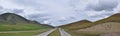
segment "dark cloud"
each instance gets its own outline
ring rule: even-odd
[[[3,13],[4,9],[1,5],[0,8],[0,14],[4,13],[4,11]]]
[[[22,6],[28,6],[40,8],[40,6],[41,6],[43,5],[36,2],[37,1],[39,0],[12,0],[12,2],[15,2],[13,3],[18,4]]]
[[[10,12],[8,13],[12,13],[19,14],[24,13],[24,9],[7,9],[1,6],[0,7],[0,14],[6,13]]]
[[[93,15],[95,16],[90,16],[90,18],[97,18],[102,17],[109,16],[113,15],[114,12],[104,12],[104,13]]]
[[[95,21],[97,21],[108,17],[109,16],[113,15],[113,12],[104,12],[106,13],[98,14],[97,14],[93,16],[88,17],[87,19],[94,22]]]
[[[35,14],[31,15],[27,15],[31,18],[41,18],[51,16],[48,14]]]
[[[49,20],[51,18],[47,18],[50,16],[47,14],[35,14],[31,15],[28,15],[28,18],[31,19],[36,20],[42,23],[45,21]]]
[[[24,9],[7,9],[1,6],[0,7],[0,12],[6,12],[17,13],[23,13],[24,11]]]
[[[4,9],[2,8],[4,7],[0,6],[0,10]]]
[[[12,9],[11,12],[16,13],[23,13],[24,11],[24,9]]]
[[[111,13],[107,13],[107,14],[96,15],[94,16],[90,16],[90,18],[96,18],[108,16],[113,15]]]
[[[115,7],[116,8],[118,4],[118,2],[114,1],[108,1],[100,0],[98,4],[89,4],[86,9],[89,10],[101,11],[105,10],[106,11],[113,11]]]

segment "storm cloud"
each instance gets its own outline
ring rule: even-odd
[[[89,4],[86,9],[89,10],[101,11],[105,10],[106,11],[113,11],[115,7],[116,8],[119,4],[116,0],[99,0],[98,3],[94,4]]]
[[[4,8],[0,6],[0,10],[2,10]]]

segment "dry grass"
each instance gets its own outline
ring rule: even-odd
[[[100,32],[88,31],[66,31],[68,32],[73,36],[100,36],[101,33]]]
[[[58,29],[54,31],[50,34],[47,36],[61,36],[59,29]]]
[[[120,30],[119,28],[120,24],[120,14],[117,14],[113,15],[107,18],[94,22],[84,21],[80,21],[66,25],[62,26],[59,27],[63,28],[73,36],[100,36],[100,34],[108,33],[113,32],[120,32],[119,30]],[[115,23],[110,23],[110,22],[114,22]],[[77,31],[77,32],[76,33],[76,31]]]
[[[85,21],[81,21],[73,23],[67,25],[61,26],[62,28],[70,30],[75,30],[88,28],[93,26],[105,23],[112,22],[120,22],[120,14],[116,14],[118,15],[114,15],[110,17],[106,18],[105,19],[94,22]]]
[[[78,30],[81,31],[95,31],[108,32],[120,32],[119,26],[120,28],[120,23],[116,22],[107,22],[109,23],[105,23],[94,26],[87,28]]]

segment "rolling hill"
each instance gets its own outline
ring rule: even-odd
[[[1,23],[4,22],[11,24],[15,24],[22,23],[29,23],[29,20],[26,19],[21,16],[17,15],[13,13],[7,13],[0,15],[0,21]]]
[[[115,35],[119,36],[120,32],[120,28],[119,30],[120,24],[120,13],[116,13],[118,14],[115,14],[109,17],[95,22],[91,22],[87,20],[84,20],[73,23],[66,25],[61,26],[59,27],[63,28],[73,36],[117,36]]]
[[[91,24],[95,24],[96,25],[83,29],[81,29],[79,30],[83,30],[86,31],[84,30],[89,31],[97,31],[106,32],[104,31],[108,32],[106,31],[111,32],[120,32],[120,28],[119,30],[120,24],[120,13],[116,14],[115,14],[105,19],[94,22]]]
[[[79,21],[74,23],[71,23],[67,25],[60,26],[60,27],[71,30],[83,29],[91,27],[97,25],[110,22],[115,22],[120,23],[120,13],[116,13],[118,14],[115,14],[109,17],[95,22],[91,22],[86,20]]]
[[[87,20],[84,20],[80,21],[72,23],[65,25],[59,26],[62,28],[71,30],[76,29],[84,28],[86,27],[83,27],[88,25],[92,23],[93,22],[91,22]],[[87,25],[86,25],[86,24],[87,24]]]
[[[20,30],[34,30],[43,29],[47,29],[54,28],[54,27],[49,25],[43,24],[41,24],[36,21],[32,21],[25,18],[19,15],[12,13],[3,13],[5,14],[1,14],[0,17],[0,31],[7,31]]]

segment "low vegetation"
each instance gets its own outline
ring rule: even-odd
[[[58,29],[54,31],[50,34],[47,36],[61,36],[59,29]]]
[[[41,30],[28,31],[12,31],[4,32],[0,32],[0,36],[33,36],[37,35],[46,31],[48,31],[48,29],[43,29]]]
[[[4,24],[0,24],[0,31],[17,31],[30,30],[36,30],[45,29],[49,29],[49,27],[42,26],[33,24],[18,24],[14,25]]]
[[[48,25],[43,24],[45,25],[38,23],[40,22],[29,20],[19,15],[12,13],[3,13],[5,14],[1,14],[0,17],[0,31],[19,31],[30,30],[34,30],[47,29],[52,28],[52,26]]]
[[[73,36],[100,36],[101,32],[97,32],[91,31],[67,31]]]

